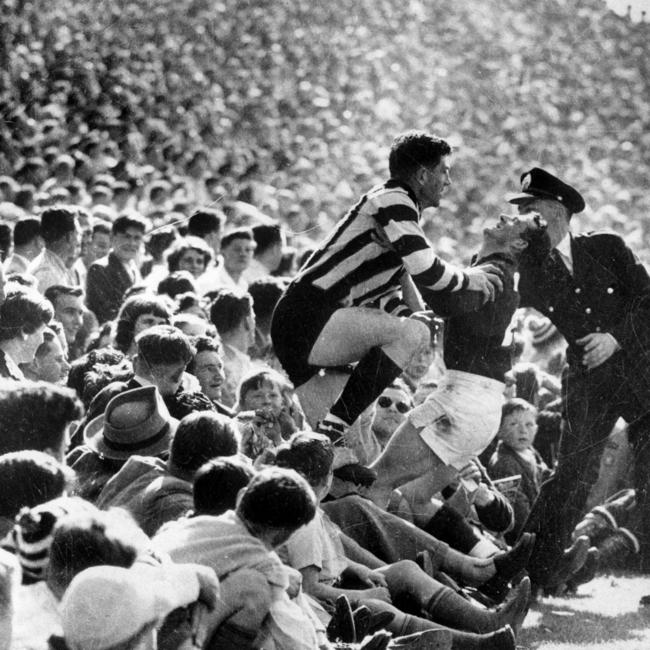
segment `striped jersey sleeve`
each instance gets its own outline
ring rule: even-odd
[[[445,262],[435,254],[430,242],[426,238],[419,223],[419,215],[416,207],[406,193],[397,191],[379,194],[374,198],[377,205],[376,218],[393,248],[401,258],[405,268],[417,286],[444,292],[455,291],[466,288],[469,280],[463,271]]]

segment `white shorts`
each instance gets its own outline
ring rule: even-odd
[[[453,370],[448,370],[435,391],[429,395],[425,401],[409,413],[408,419],[412,425],[421,430],[418,434],[431,450],[446,464],[460,469],[466,465],[472,457],[481,453],[497,434],[500,423],[502,406],[504,402],[504,383],[479,375]]]

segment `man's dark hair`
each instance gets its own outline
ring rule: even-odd
[[[222,231],[226,218],[223,213],[214,209],[204,208],[195,212],[190,218],[188,222],[188,234],[202,238],[216,231]]]
[[[237,506],[237,512],[246,523],[253,534],[262,532],[270,528],[296,530],[312,520],[316,512],[316,497],[306,480],[295,471],[277,468],[265,468],[253,477],[243,493]]]
[[[49,454],[34,450],[24,450],[0,455],[0,517],[13,519],[23,507],[33,507],[61,496],[68,486],[72,484],[74,473]]]
[[[282,243],[282,229],[280,223],[275,223],[273,224],[263,224],[257,225],[252,228],[253,237],[257,245],[255,253],[259,255],[265,252],[271,247]]]
[[[221,336],[236,329],[247,316],[252,313],[253,307],[253,301],[251,296],[247,293],[233,291],[225,289],[218,293],[210,307],[210,319]]]
[[[15,290],[11,290],[7,295],[4,301],[0,306],[0,341],[10,340],[19,337],[21,333],[32,334],[40,327],[49,323],[53,316],[53,310],[51,304],[35,291],[22,288]]]
[[[147,252],[157,261],[161,260],[165,251],[168,249],[179,236],[178,230],[173,226],[168,225],[157,229],[149,235],[145,245]]]
[[[274,310],[288,283],[284,279],[268,276],[254,281],[248,286],[248,291],[253,300],[253,307],[256,319],[259,324],[265,324],[270,322]]]
[[[40,220],[33,217],[25,217],[16,222],[13,231],[13,240],[15,246],[24,246],[30,244],[35,239],[40,236]]]
[[[320,486],[325,482],[332,468],[334,456],[333,446],[329,438],[320,434],[304,432],[298,432],[292,436],[290,440],[279,447],[276,451],[275,462],[276,466],[294,470],[306,478],[313,488]]]
[[[83,296],[83,291],[81,287],[77,287],[62,285],[52,285],[46,289],[44,296],[52,305],[56,306],[56,302],[60,296],[68,296],[79,297]]]
[[[118,366],[127,359],[122,352],[112,348],[104,348],[88,352],[72,362],[67,381],[67,386],[75,390],[78,396],[82,398],[86,384],[86,374],[92,372],[98,367],[105,367]]]
[[[240,490],[248,485],[255,473],[252,467],[240,458],[234,457],[216,458],[207,462],[196,472],[193,483],[193,490],[194,508],[197,515],[204,514],[216,516],[235,508],[237,496]]]
[[[546,224],[543,220],[536,218],[536,226],[531,225],[522,233],[521,238],[529,244],[522,252],[520,256],[520,264],[524,265],[539,266],[549,256],[551,249],[551,243]]]
[[[189,363],[194,352],[188,337],[179,330],[169,325],[157,325],[142,332],[136,337],[137,351],[138,357],[151,366],[170,365],[182,362]]]
[[[75,231],[77,223],[77,212],[74,206],[58,206],[45,209],[41,215],[40,224],[40,234],[47,245],[61,240],[70,233]]]
[[[112,230],[111,224],[105,221],[98,221],[93,224],[92,230],[92,236],[99,233],[109,235],[111,234]]]
[[[158,294],[163,294],[173,298],[180,294],[191,292],[196,294],[196,287],[193,276],[189,271],[178,270],[171,273],[159,282],[157,289]]]
[[[430,168],[437,166],[443,157],[451,154],[451,147],[446,141],[423,131],[411,130],[397,136],[392,143],[389,158],[389,169],[391,177],[407,181],[421,167]]]
[[[27,449],[43,451],[48,449],[57,450],[61,447],[68,424],[82,416],[82,407],[74,392],[69,389],[50,384],[26,382],[15,382],[4,380],[0,383],[0,441],[0,454]]]
[[[191,341],[195,350],[194,356],[188,365],[187,372],[194,374],[195,364],[197,355],[202,352],[216,352],[221,358],[223,354],[223,351],[220,344],[216,339],[206,336],[199,336],[191,338]]]
[[[210,459],[223,456],[232,456],[238,453],[238,444],[237,433],[230,418],[212,411],[201,411],[188,414],[180,421],[170,447],[170,462],[176,467],[186,472],[191,473],[195,472]]]
[[[148,295],[134,295],[124,301],[117,316],[117,321],[115,337],[115,345],[118,350],[127,353],[133,340],[135,324],[139,316],[146,314],[152,314],[169,321],[171,317],[171,309],[167,307],[165,300],[161,297]]]
[[[112,225],[111,232],[113,235],[118,234],[124,234],[127,230],[131,228],[139,230],[143,235],[146,231],[147,227],[147,223],[145,219],[139,215],[134,213],[124,214],[117,217],[117,218]]]
[[[245,239],[254,242],[255,240],[252,232],[250,228],[239,228],[230,231],[221,238],[221,248],[224,248],[231,244],[234,240],[239,239]]]

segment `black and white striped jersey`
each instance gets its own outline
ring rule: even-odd
[[[400,279],[407,272],[418,286],[441,292],[451,292],[466,288],[469,280],[464,272],[440,259],[425,236],[419,223],[420,212],[415,197],[408,187],[392,179],[369,191],[339,222],[331,233],[305,263],[294,280],[293,285],[307,283],[323,290],[331,300],[344,306],[367,306],[378,307],[396,315],[408,315],[410,311],[402,299]]]

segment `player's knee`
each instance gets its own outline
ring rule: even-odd
[[[402,343],[410,350],[414,353],[418,351],[430,343],[430,332],[428,327],[420,321],[411,319],[406,319],[403,324],[402,328],[401,339]]]

